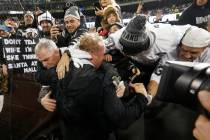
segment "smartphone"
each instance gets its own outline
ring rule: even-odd
[[[93,5],[96,12],[98,8],[99,9],[101,10],[101,6],[99,2],[95,2]]]
[[[52,88],[48,85],[42,85],[41,90],[46,92],[47,94],[50,90]]]
[[[66,27],[62,24],[57,24],[56,27],[58,28],[59,32],[62,32],[65,28]]]

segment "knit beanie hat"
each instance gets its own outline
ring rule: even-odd
[[[64,17],[64,19],[68,17],[73,17],[79,20],[80,20],[80,15],[79,10],[77,6],[71,6],[70,8],[66,10]]]
[[[54,19],[51,14],[47,11],[39,16],[38,17],[38,23],[41,24],[41,21],[49,21],[52,25],[54,20]]]
[[[28,15],[30,15],[34,20],[34,16],[32,12],[31,11],[27,11],[24,16],[24,17]]]
[[[145,28],[146,20],[146,16],[144,15],[138,15],[135,17],[130,21],[125,29],[122,34],[119,41],[120,43],[123,47],[123,52],[126,54],[133,54],[141,52],[148,49],[150,45],[150,41],[148,36],[146,32],[146,26]]]
[[[201,28],[199,28],[197,27],[193,26],[188,29],[190,30],[187,30],[182,40],[182,44],[188,46],[188,47],[197,48],[201,48],[206,47],[210,45],[210,33],[207,31]]]

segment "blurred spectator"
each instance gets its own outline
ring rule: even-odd
[[[124,27],[123,24],[119,23],[120,22],[115,22],[115,23],[109,26],[109,32],[110,34],[115,32],[119,30]]]
[[[161,10],[157,10],[156,13],[156,17],[154,23],[158,23],[161,22],[163,14]]]
[[[54,20],[54,19],[51,14],[47,11],[39,16],[38,17],[38,23],[41,27],[41,30],[39,32],[39,37],[42,38],[48,38],[48,40],[51,36],[50,35],[51,26],[52,27],[55,21]]]
[[[77,6],[71,6],[70,8],[66,10],[64,17],[65,29],[61,29],[64,28],[59,25],[56,25],[52,26],[51,31],[51,38],[55,41],[56,41],[58,47],[68,47],[69,45],[73,45],[77,43],[81,35],[88,31],[87,30],[87,29],[82,26],[80,25],[82,25],[80,17],[79,10]]]
[[[136,12],[137,16],[139,14],[141,14],[143,7],[143,2],[141,2],[143,1],[139,2]]]
[[[104,8],[105,8],[110,5],[117,8],[117,11],[119,14],[121,18],[121,13],[120,6],[114,1],[116,0],[99,0],[99,4],[96,3],[95,6],[95,16],[96,14],[95,25],[96,29],[99,27],[101,27],[101,23],[104,13]]]
[[[4,23],[7,27],[11,28],[11,32],[10,30],[11,35],[15,35],[17,31],[17,30],[19,27],[20,23],[18,18],[16,17],[11,17],[7,18],[4,22]]]
[[[67,11],[70,7],[75,6],[79,7],[78,8],[78,12],[80,16],[80,21],[81,25],[79,25],[83,28],[87,28],[86,24],[87,20],[86,22],[86,16],[82,13],[82,9],[73,2],[69,2],[71,1],[67,2],[66,3],[63,9],[64,9],[64,15],[66,13],[66,9]]]
[[[121,59],[120,58],[124,57],[122,53],[116,49],[112,49],[114,50],[110,50],[105,54],[104,59],[105,61],[110,62],[114,64],[115,63],[119,63],[117,62]],[[122,24],[118,22],[113,23],[115,24],[110,25],[109,30],[109,34],[110,34],[114,33],[124,27],[123,24]]]
[[[36,18],[37,17],[44,13],[39,7],[36,7],[35,14]]]
[[[25,26],[29,26],[32,27],[34,19],[34,16],[32,12],[31,11],[27,11],[25,15],[24,16],[24,22]]]
[[[34,16],[32,12],[31,11],[27,11],[24,16],[24,25],[23,25],[19,27],[16,35],[19,36],[29,38],[36,38],[38,35],[37,25],[34,25]]]
[[[5,58],[3,56],[2,38],[6,38],[11,36],[11,32],[10,34],[11,28],[8,27],[4,25],[0,25],[0,93],[6,93],[8,90],[8,69],[7,67]]]
[[[183,25],[186,24],[190,24],[207,30],[209,27],[206,26],[209,24],[207,24],[210,19],[210,0],[194,0],[193,4],[185,10],[182,14],[179,19],[179,24]]]
[[[106,24],[111,25],[115,23],[116,22],[121,22],[121,17],[120,19],[119,13],[118,13],[116,8],[112,6],[107,6],[104,10],[104,15],[102,21],[103,24]]]
[[[171,11],[173,13],[178,13],[179,11],[178,7],[174,4],[173,6],[172,4]]]
[[[112,6],[107,6],[104,10],[104,15],[101,23],[102,27],[103,28],[99,31],[99,35],[100,35],[106,38],[108,36],[109,30],[109,26],[117,22],[122,22],[122,20],[121,20],[116,8]]]
[[[10,28],[5,25],[0,25],[0,38],[10,37],[11,33],[10,35],[11,28]]]

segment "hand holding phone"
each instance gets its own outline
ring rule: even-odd
[[[94,3],[95,15],[99,16],[103,16],[103,9],[100,4],[101,3],[96,2],[98,3]]]
[[[99,2],[96,2],[93,4],[95,11],[102,10],[102,8]]]

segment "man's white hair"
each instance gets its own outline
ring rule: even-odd
[[[54,41],[53,41],[49,39],[44,38],[40,39],[38,43],[35,47],[35,54],[37,54],[43,49],[48,49],[49,51],[49,52],[55,49],[57,49],[57,47]]]

